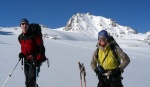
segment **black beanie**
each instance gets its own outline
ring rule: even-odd
[[[20,20],[20,26],[22,22],[24,22],[28,24],[29,26],[29,21],[25,18],[24,18]]]
[[[106,30],[101,30],[98,34],[98,39],[99,41],[99,37],[102,36],[108,38],[109,38],[109,36]]]

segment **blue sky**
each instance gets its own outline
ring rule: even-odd
[[[19,23],[20,19],[25,18],[26,18],[31,22],[29,23],[33,22],[40,23],[51,28],[57,28],[64,27],[68,21],[72,16],[73,15],[79,12],[80,13],[90,13],[93,15],[98,16],[102,16],[108,18],[114,19],[117,23],[124,26],[128,26],[138,31],[139,32],[144,33],[148,31],[150,31],[150,9],[149,11],[150,5],[149,6],[150,2],[149,0],[1,0],[0,3],[0,27],[10,27],[19,26]]]

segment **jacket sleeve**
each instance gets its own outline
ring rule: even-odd
[[[18,41],[21,45],[20,38],[20,34],[18,37]]]
[[[130,59],[126,53],[124,52],[123,51],[120,47],[117,46],[116,48],[118,49],[116,50],[119,57],[120,59],[121,57],[121,62],[119,66],[123,71],[130,62]]]
[[[21,46],[21,52],[19,53],[22,53],[22,48],[21,41],[20,36],[21,38],[21,33],[18,37],[18,41]]]
[[[91,66],[92,70],[94,70],[98,67],[97,66],[98,61],[97,58],[96,54],[97,56],[97,50],[99,49],[96,49],[93,54],[91,62]]]

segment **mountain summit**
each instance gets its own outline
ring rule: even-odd
[[[138,34],[136,33],[138,32],[133,29],[127,26],[122,26],[118,24],[115,20],[108,18],[107,18],[100,16],[96,16],[92,15],[89,13],[78,13],[76,14],[71,17],[63,30],[66,31],[78,31],[83,32],[83,33],[88,35],[89,36],[97,36],[97,33],[101,30],[107,30],[110,34],[110,35],[118,37],[119,35],[119,37],[124,35],[127,34]]]

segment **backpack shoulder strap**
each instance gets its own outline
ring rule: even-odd
[[[112,52],[117,60],[120,65],[120,60],[117,55],[116,50],[116,45],[115,44],[111,44],[110,47],[112,50]]]

